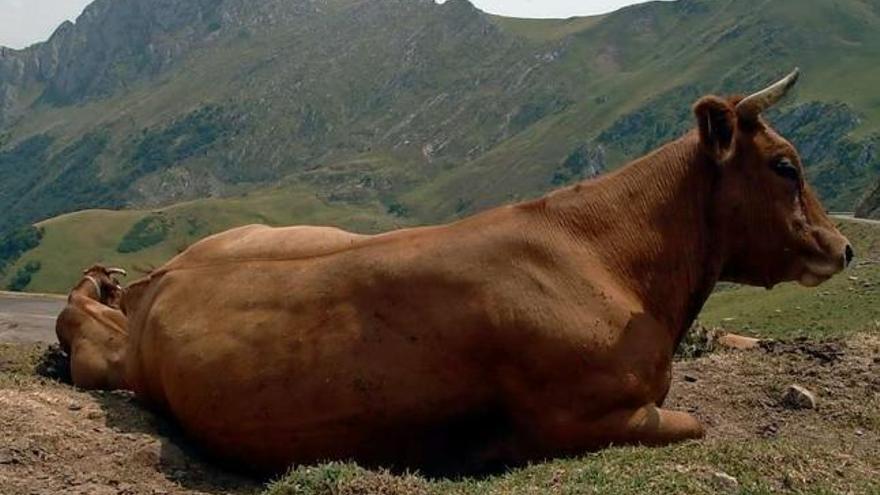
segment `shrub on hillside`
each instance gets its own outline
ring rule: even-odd
[[[43,230],[33,226],[29,225],[12,231],[6,235],[0,234],[0,274],[4,271],[6,267],[18,260],[22,254],[38,246],[43,236]]]
[[[31,282],[33,275],[37,273],[41,268],[41,263],[38,261],[29,261],[21,268],[19,270],[9,283],[7,289],[14,292],[19,292],[24,291]]]
[[[387,211],[388,213],[397,217],[407,217],[409,213],[408,209],[402,204],[396,201],[394,201],[387,205]]]
[[[168,168],[197,155],[207,153],[212,147],[226,139],[235,130],[234,115],[217,106],[209,106],[196,111],[162,128],[150,129],[145,130],[134,151],[132,162],[137,168],[139,176]]]
[[[117,251],[124,254],[137,252],[158,244],[165,240],[172,224],[166,217],[160,214],[156,214],[144,218],[137,222],[125,235],[117,247]]]

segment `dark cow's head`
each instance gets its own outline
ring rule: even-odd
[[[697,102],[694,108],[703,147],[721,169],[716,218],[726,261],[721,275],[724,280],[769,287],[784,281],[796,281],[806,286],[816,286],[842,270],[851,262],[854,253],[847,239],[841,234],[827,215],[816,195],[806,182],[803,164],[794,146],[767,124],[760,114],[781,99],[796,83],[799,74],[798,70],[766,89],[745,98],[724,99],[710,95]]]
[[[91,298],[96,300],[107,306],[118,308],[122,294],[122,288],[116,277],[117,275],[126,276],[126,271],[120,268],[108,268],[101,265],[95,265],[83,271],[83,278],[76,288],[82,288],[88,292]]]

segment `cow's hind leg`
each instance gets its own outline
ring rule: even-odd
[[[70,356],[71,377],[74,385],[81,389],[90,390],[94,390],[109,389],[108,385],[109,367],[105,358],[92,345],[85,343],[80,343],[73,347]]]
[[[617,410],[597,419],[588,419],[579,415],[558,412],[544,416],[533,432],[545,455],[576,454],[599,449],[612,445],[637,445],[660,446],[691,439],[698,439],[704,437],[704,430],[699,421],[687,413],[662,409],[652,404],[635,409]]]

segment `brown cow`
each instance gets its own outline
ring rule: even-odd
[[[335,241],[315,251],[291,249],[286,255],[274,248],[312,242],[310,230],[264,231],[265,256],[259,248],[244,257],[232,253],[171,262],[125,295],[131,327],[128,376],[138,396],[173,415],[189,434],[220,456],[262,469],[280,470],[292,463],[351,458],[369,464],[452,469],[491,461],[514,462],[579,453],[614,443],[660,445],[703,436],[703,428],[691,415],[661,408],[669,389],[672,353],[719,279],[769,287],[788,280],[813,287],[842,270],[854,256],[848,242],[833,225],[804,179],[802,163],[794,147],[760,119],[760,113],[781,98],[796,81],[797,73],[746,99],[705,97],[694,106],[698,127],[683,137],[605,177],[559,190],[535,201],[498,208],[452,224]]]
[[[126,388],[124,361],[127,343],[127,320],[119,308],[122,290],[113,276],[117,274],[126,275],[124,270],[96,265],[84,272],[84,276],[69,294],[67,304],[56,321],[56,333],[62,349],[70,358],[70,368],[73,384],[79,388],[93,390],[113,390]]]

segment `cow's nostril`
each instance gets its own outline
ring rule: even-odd
[[[845,249],[845,254],[846,266],[849,266],[854,258],[854,252],[852,247],[848,244]]]

